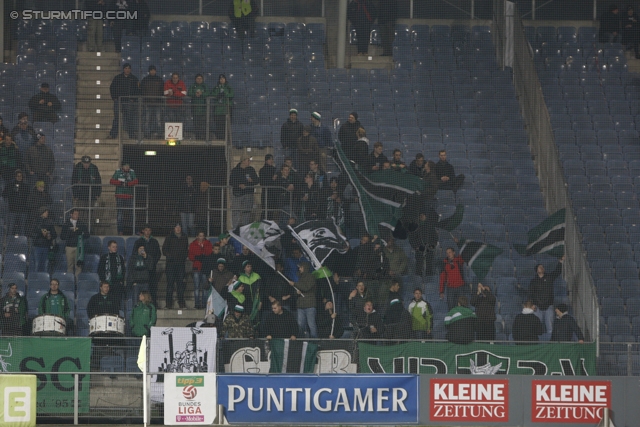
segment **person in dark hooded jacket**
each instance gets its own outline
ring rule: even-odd
[[[295,109],[291,109],[289,112],[289,117],[286,122],[282,124],[281,131],[280,140],[282,148],[288,149],[292,149],[296,147],[298,143],[299,138],[303,135],[303,125],[298,119],[298,111]]]
[[[311,264],[307,261],[301,261],[298,265],[298,282],[289,281],[290,285],[295,286],[298,297],[297,300],[297,319],[301,334],[304,334],[308,326],[310,338],[317,338],[318,336],[316,321],[317,304],[316,303],[316,281],[311,272]]]
[[[352,112],[349,116],[347,122],[343,123],[338,134],[338,139],[345,154],[350,159],[355,159],[358,157],[358,153],[353,151],[356,149],[356,142],[358,141],[358,137],[356,133],[359,129],[363,127],[358,120],[358,115],[356,112]]]

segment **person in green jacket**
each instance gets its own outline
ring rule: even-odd
[[[225,136],[225,129],[226,115],[231,113],[232,100],[234,97],[234,92],[227,82],[226,76],[224,74],[220,74],[218,83],[212,90],[209,95],[209,96],[213,98],[211,101],[214,106],[215,134],[216,139],[222,140]]]
[[[65,323],[67,335],[71,335],[72,327],[72,320],[70,317],[70,306],[67,298],[59,289],[59,281],[53,277],[50,281],[50,290],[40,298],[38,309],[38,315],[49,314],[59,316],[65,319]]]
[[[145,335],[148,337],[150,336],[150,328],[156,324],[157,316],[156,308],[151,301],[151,296],[148,291],[144,291],[139,294],[139,302],[133,309],[130,318],[130,323],[132,336],[141,337]]]
[[[201,140],[205,140],[206,114],[207,109],[206,104],[206,99],[208,92],[207,86],[204,83],[204,79],[201,73],[195,76],[195,83],[188,89],[187,96],[191,98],[191,103],[196,139]]]

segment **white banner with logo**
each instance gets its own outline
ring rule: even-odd
[[[164,375],[164,425],[210,425],[215,421],[217,405],[217,386],[215,373],[192,374],[180,374],[170,373]]]

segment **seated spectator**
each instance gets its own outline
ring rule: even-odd
[[[302,135],[298,138],[296,148],[297,170],[304,176],[308,171],[308,166],[310,161],[318,161],[320,156],[318,144],[316,138],[311,135],[312,128],[308,125],[304,125]]]
[[[33,95],[29,102],[29,108],[33,115],[33,120],[36,122],[47,122],[56,123],[58,120],[58,114],[62,108],[61,104],[57,97],[49,91],[49,83],[43,82],[40,87],[40,93]]]
[[[397,149],[394,149],[392,158],[390,161],[390,166],[392,170],[394,170],[405,173],[407,172],[406,165],[404,161],[402,159],[402,154],[401,150]]]
[[[413,293],[414,297],[408,307],[408,312],[410,313],[412,321],[411,326],[415,339],[423,340],[432,338],[433,309],[428,302],[423,299],[422,295],[422,291],[420,288],[416,288]]]
[[[99,315],[112,315],[116,316],[119,315],[120,305],[120,298],[115,294],[110,292],[110,287],[109,283],[105,281],[101,281],[100,286],[100,291],[91,297],[86,307],[88,318],[91,319]]]
[[[380,142],[375,142],[374,145],[373,151],[368,155],[364,170],[367,173],[383,170],[384,168],[384,163],[389,163],[389,161],[383,153],[383,144]]]
[[[407,171],[415,176],[422,177],[423,173],[423,170],[425,162],[424,155],[421,153],[417,153],[414,160],[412,160]]]
[[[42,272],[48,272],[49,260],[49,254],[56,242],[57,234],[53,220],[49,218],[49,209],[46,205],[39,208],[39,216],[34,223],[32,234],[32,250],[34,262],[33,271]]]
[[[344,333],[344,329],[342,319],[335,311],[332,301],[327,301],[324,305],[324,310],[319,311],[317,317],[318,338],[325,339],[338,339],[342,337]]]
[[[0,308],[2,311],[2,317],[0,317],[0,328],[3,336],[20,336],[24,334],[24,331],[27,320],[27,299],[19,293],[15,283],[9,283],[7,293],[0,300]]]
[[[475,307],[475,311],[478,319],[477,322],[477,340],[484,341],[492,341],[496,339],[495,322],[496,318],[495,311],[496,299],[489,287],[478,283],[477,292],[471,299],[471,305]]]
[[[439,189],[446,190],[451,190],[455,193],[461,188],[464,183],[465,176],[462,174],[456,176],[453,166],[447,161],[447,155],[446,150],[441,150],[439,153],[439,160],[435,167],[434,173],[439,180]]]
[[[65,295],[59,290],[59,281],[53,277],[50,281],[50,290],[45,294],[41,298],[38,305],[38,315],[50,314],[64,318],[65,320],[66,331],[68,335],[72,328],[71,329],[70,307],[69,302]]]
[[[320,189],[324,188],[325,185],[324,182],[326,175],[324,171],[320,166],[317,160],[315,159],[309,161],[309,166],[308,164],[309,171],[308,173],[312,175],[315,183],[317,183]]]
[[[27,113],[21,112],[18,116],[18,123],[11,131],[11,137],[16,143],[20,152],[22,156],[30,146],[31,147],[36,140],[36,133],[33,127],[29,123],[29,119]]]
[[[132,336],[139,337],[145,336],[150,337],[150,328],[156,325],[157,317],[157,311],[155,306],[152,302],[151,294],[147,291],[143,291],[139,293],[138,300],[139,301],[133,309],[130,318],[130,325],[132,333]]]
[[[233,307],[233,311],[225,317],[222,327],[222,332],[226,338],[254,338],[255,334],[251,321],[245,313],[245,309],[242,305],[238,304]]]
[[[356,337],[362,339],[379,339],[383,337],[383,331],[384,333],[382,317],[375,311],[373,301],[366,301],[361,309],[354,314],[355,319]]]
[[[541,321],[534,313],[536,307],[530,299],[523,304],[522,313],[518,314],[515,318],[512,329],[512,334],[513,340],[520,344],[530,344],[539,340],[539,336],[544,333],[544,327]]]
[[[297,189],[297,203],[299,207],[298,211],[300,220],[302,222],[319,218],[319,212],[320,204],[319,195],[320,191],[318,184],[314,182],[313,175],[307,174],[304,179],[304,183],[301,187]]]
[[[446,339],[452,343],[461,344],[468,344],[474,341],[477,327],[477,319],[476,315],[468,306],[468,300],[466,296],[460,296],[458,299],[458,305],[450,310],[445,317],[445,327],[447,328]]]
[[[356,274],[354,275],[367,279],[379,279],[388,277],[389,266],[388,259],[386,258],[382,249],[382,244],[378,237],[374,235],[373,241],[369,241],[369,236],[363,236],[360,246],[357,249]]]
[[[49,147],[45,145],[46,141],[46,136],[42,133],[38,133],[36,136],[36,142],[32,146],[27,149],[24,155],[24,166],[28,174],[28,181],[34,183],[37,181],[44,181],[47,186],[52,184],[55,167],[55,158],[53,152]]]
[[[183,99],[187,94],[187,89],[185,83],[180,78],[178,73],[174,72],[172,75],[171,79],[167,80],[164,85],[164,94],[166,99],[168,122],[183,122],[184,120],[182,108],[183,106]]]
[[[267,314],[264,321],[263,335],[268,340],[276,338],[288,339],[295,340],[298,333],[298,325],[292,313],[287,310],[283,310],[281,302],[276,300],[271,304],[272,312]]]
[[[567,304],[561,303],[555,307],[556,319],[555,319],[551,337],[551,341],[562,342],[566,342],[573,341],[574,334],[577,338],[579,343],[584,343],[584,336],[575,319],[568,312]]]
[[[282,148],[289,149],[295,149],[299,139],[303,134],[303,125],[298,119],[298,113],[297,109],[290,109],[289,112],[289,117],[285,123],[281,127],[281,131],[280,140]]]
[[[389,268],[388,275],[393,278],[397,279],[401,276],[405,275],[407,271],[408,259],[403,249],[397,246],[393,237],[387,238],[387,243],[383,251],[385,256],[388,260],[389,264]]]
[[[0,175],[7,184],[9,182],[14,178],[16,170],[20,169],[21,165],[21,156],[17,145],[9,133],[2,130],[0,130]]]

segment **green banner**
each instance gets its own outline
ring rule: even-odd
[[[68,413],[73,413],[74,385],[74,377],[70,374],[56,374],[60,372],[90,372],[91,338],[46,338],[24,337],[7,338],[3,337],[0,340],[0,372],[11,372],[36,373],[37,380],[37,414]],[[85,375],[79,375],[79,413],[85,413],[89,411],[89,377]]]
[[[424,374],[462,374],[495,375],[505,374],[516,375],[561,375],[574,376],[595,375],[596,355],[596,343],[577,344],[561,343],[530,345],[506,345],[473,343],[466,345],[439,342],[435,343],[414,342],[397,345],[379,346],[363,343],[358,344],[360,373],[401,373]]]

